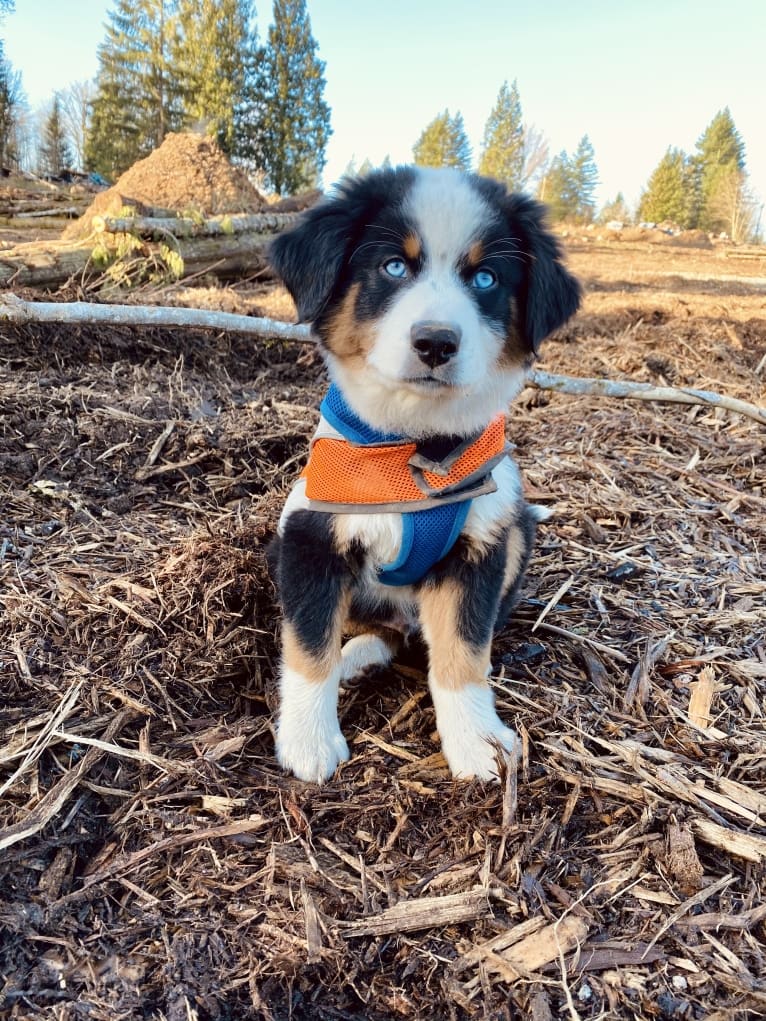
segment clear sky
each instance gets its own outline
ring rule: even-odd
[[[484,124],[503,81],[517,78],[525,119],[546,134],[553,155],[562,149],[572,152],[586,132],[594,147],[601,182],[598,197],[601,202],[621,191],[633,203],[669,144],[689,151],[717,111],[728,105],[745,144],[752,188],[766,201],[766,0],[418,0],[307,0],[313,28],[326,69],[326,98],[332,109],[333,135],[327,150],[326,184],[338,178],[352,157],[380,162],[388,154],[394,163],[409,161],[414,143],[427,123],[441,110],[461,111],[474,152],[478,155]],[[7,55],[21,75],[33,109],[73,80],[93,77],[97,68],[96,53],[111,0],[16,0],[16,12],[2,26]],[[258,11],[262,37],[271,17],[271,0],[261,0]]]

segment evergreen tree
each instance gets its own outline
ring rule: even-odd
[[[541,181],[538,197],[548,205],[551,219],[555,222],[559,222],[575,216],[577,206],[576,183],[571,161],[566,151],[562,150],[558,155],[553,158],[546,174]]]
[[[249,36],[245,46],[242,65],[242,89],[235,102],[234,113],[234,133],[232,154],[242,163],[248,166],[251,172],[257,172],[265,176],[261,141],[259,133],[265,114],[265,96],[266,84],[264,74],[264,62],[265,50],[258,43],[257,28],[253,21]]]
[[[725,220],[720,213],[721,202],[717,196],[720,191],[731,192],[732,172],[743,174],[745,167],[745,147],[728,107],[716,114],[697,142],[697,150],[692,159],[695,177],[696,195],[694,225],[706,230],[725,230]]]
[[[509,90],[507,81],[503,83],[495,105],[485,126],[481,157],[478,168],[479,173],[493,178],[505,184],[512,191],[519,191],[524,187],[525,153],[525,129],[522,119],[522,110],[516,79]]]
[[[234,152],[237,108],[241,102],[245,86],[245,72],[250,49],[258,49],[252,0],[179,0],[178,15],[179,32],[174,45],[174,68],[182,82],[185,123],[215,135],[221,148],[228,153]]]
[[[270,184],[277,193],[294,193],[317,185],[326,161],[325,150],[330,133],[330,109],[324,100],[324,62],[317,57],[317,43],[312,34],[305,0],[274,0],[273,23],[269,28],[267,43],[258,67],[253,69],[247,95],[256,115],[249,132],[240,132],[239,149],[249,149],[256,162],[265,169]]]
[[[464,170],[470,170],[471,160],[471,151],[464,127],[462,115],[459,111],[453,118],[446,109],[425,128],[413,149],[413,156],[415,165],[437,167],[454,167]]]
[[[598,218],[598,222],[604,224],[615,221],[625,223],[631,220],[630,212],[622,192],[618,192],[617,196],[610,202],[605,203],[600,212]]]
[[[99,66],[89,134],[86,145],[86,164],[109,178],[118,175],[138,158],[145,156],[160,144],[167,133],[181,126],[183,114],[179,81],[172,64],[171,48],[177,29],[176,12],[177,0],[115,0],[115,9],[109,13],[105,39],[99,48]]]
[[[681,150],[669,147],[651,176],[646,189],[641,197],[638,210],[639,221],[658,222],[669,220],[683,227],[688,226],[690,215],[690,182],[687,159]]]
[[[40,173],[52,176],[58,176],[62,170],[71,166],[72,162],[71,148],[67,139],[64,127],[61,109],[61,101],[59,95],[55,93],[50,113],[46,121],[39,155]]]
[[[585,222],[592,222],[595,212],[595,190],[598,184],[598,171],[596,166],[594,150],[587,135],[581,139],[570,163],[571,167],[575,197],[573,215],[577,220]]]
[[[574,155],[570,157],[565,150],[553,159],[538,191],[538,197],[549,205],[551,218],[555,221],[568,220],[591,222],[595,213],[594,194],[598,181],[598,173],[595,161],[593,148],[587,135],[582,138]]]

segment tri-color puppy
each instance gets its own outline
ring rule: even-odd
[[[506,452],[502,416],[519,389],[543,339],[576,312],[581,289],[562,264],[559,246],[544,224],[543,206],[490,180],[447,169],[399,168],[344,182],[336,195],[309,211],[298,226],[273,242],[270,259],[296,302],[300,319],[311,323],[332,379],[306,470],[285,503],[272,560],[284,615],[276,750],[280,764],[303,780],[324,782],[350,754],[337,718],[339,686],[368,668],[388,664],[403,637],[419,629],[429,650],[429,682],[442,749],[454,777],[496,777],[499,750],[516,753],[517,735],[498,718],[488,681],[491,639],[516,601],[534,538],[538,510],[524,502],[518,470]]]

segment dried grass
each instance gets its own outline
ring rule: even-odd
[[[353,755],[334,781],[319,789],[282,776],[271,757],[276,615],[263,550],[313,427],[323,371],[312,351],[198,333],[40,328],[3,328],[0,559],[1,668],[6,699],[0,713],[0,1013],[14,1019],[417,1018],[754,1018],[766,1012],[764,881],[766,877],[766,625],[764,433],[755,423],[711,410],[641,406],[525,391],[508,425],[531,496],[556,510],[541,534],[519,613],[495,645],[493,680],[501,713],[523,736],[523,761],[499,786],[452,783],[438,749],[419,649],[385,676],[346,690],[340,708]],[[764,308],[742,317],[720,311],[719,287],[697,292],[692,315],[669,311],[680,294],[651,292],[636,270],[637,292],[591,288],[585,313],[546,348],[546,369],[713,388],[763,404]],[[627,272],[623,251],[612,256],[617,280]]]

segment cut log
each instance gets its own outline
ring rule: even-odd
[[[12,214],[15,219],[28,219],[46,217],[54,218],[59,217],[73,218],[78,217],[82,214],[84,209],[70,206],[68,207],[47,207],[43,209],[36,209],[14,210]]]
[[[97,233],[128,233],[147,238],[165,239],[170,235],[178,239],[194,237],[222,237],[253,233],[277,233],[289,227],[297,220],[297,213],[263,213],[222,215],[200,220],[178,217],[157,217],[141,216],[129,217],[93,216],[92,229]]]
[[[184,265],[182,277],[206,271],[221,279],[229,279],[256,274],[263,277],[269,274],[265,253],[267,245],[274,235],[288,226],[295,218],[286,216],[268,232],[223,235],[215,237],[190,237],[164,240],[181,256]],[[58,286],[73,277],[98,268],[93,262],[91,244],[59,241],[24,243],[0,252],[0,287],[22,287],[49,288]]]
[[[4,251],[0,250],[0,287],[31,287],[48,288],[58,286],[74,276],[83,274],[91,258],[91,248],[62,242],[25,242]]]

